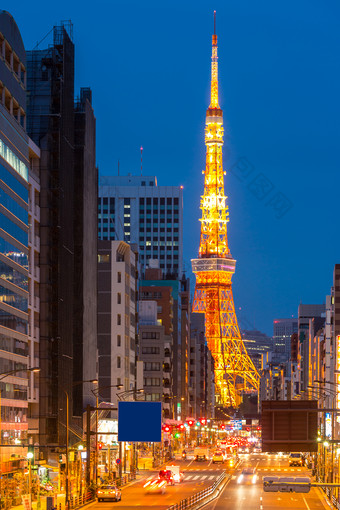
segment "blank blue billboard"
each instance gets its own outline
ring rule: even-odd
[[[161,402],[147,402],[143,401],[133,402],[128,402],[122,401],[118,403],[118,441],[139,442],[161,442],[162,418],[162,406]]]

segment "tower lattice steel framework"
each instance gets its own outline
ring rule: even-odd
[[[206,163],[204,185],[204,193],[201,199],[200,207],[202,211],[199,253],[199,258],[192,260],[192,268],[196,276],[196,282],[193,312],[205,313],[205,326],[207,343],[215,362],[215,383],[218,403],[227,406],[237,407],[241,399],[240,394],[241,390],[258,390],[259,382],[259,375],[252,361],[248,355],[239,331],[234,305],[231,280],[235,270],[236,261],[232,258],[228,245],[227,236],[228,208],[224,191],[224,176],[222,158],[223,134],[223,114],[218,102],[218,69],[216,19],[214,12],[214,33],[212,37],[211,92],[211,102],[206,114],[205,140],[206,150]]]

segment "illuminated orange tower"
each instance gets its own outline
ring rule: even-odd
[[[207,343],[215,362],[215,379],[217,402],[225,406],[237,407],[241,401],[240,390],[257,390],[259,385],[259,375],[247,352],[241,337],[235,312],[231,280],[235,270],[236,261],[232,258],[228,245],[227,236],[228,208],[224,191],[224,176],[222,158],[223,134],[223,114],[218,102],[218,68],[216,22],[216,12],[214,12],[214,33],[212,37],[211,92],[211,102],[206,114],[205,140],[206,150],[206,161],[204,185],[204,193],[201,199],[200,207],[202,211],[199,253],[198,259],[192,259],[192,268],[196,276],[196,284],[193,308],[193,312],[205,313],[205,327]]]

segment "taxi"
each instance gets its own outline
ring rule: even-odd
[[[224,461],[224,456],[222,450],[216,450],[213,455],[212,460],[213,463],[219,463],[217,462],[223,463]]]

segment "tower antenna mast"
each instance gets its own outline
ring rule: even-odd
[[[142,160],[143,152],[143,148],[141,145],[140,149],[141,153],[141,177],[142,175]]]
[[[200,242],[198,258],[191,261],[193,272],[196,276],[196,283],[193,307],[193,313],[205,313],[205,327],[207,343],[214,360],[217,402],[223,406],[238,407],[241,401],[240,388],[256,392],[259,387],[259,375],[245,348],[240,332],[235,311],[231,282],[235,269],[236,262],[232,257],[228,244],[227,233],[227,224],[229,216],[224,189],[224,178],[222,152],[224,131],[223,126],[223,113],[218,101],[218,67],[216,21],[216,11],[214,11],[214,33],[212,37],[211,78],[211,101],[206,113],[205,135],[206,155],[204,190],[200,206],[202,213]]]

